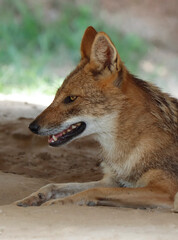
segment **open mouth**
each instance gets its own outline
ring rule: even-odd
[[[82,133],[85,129],[86,127],[86,123],[84,122],[79,122],[71,125],[66,129],[54,135],[50,135],[48,138],[48,141],[49,145],[55,147],[63,144],[66,143],[71,140],[75,137]]]

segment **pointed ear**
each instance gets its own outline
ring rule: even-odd
[[[84,58],[88,58],[89,60],[91,53],[91,48],[96,35],[97,35],[97,33],[95,29],[91,26],[89,26],[85,31],[85,32],[82,39],[81,46],[81,57]]]
[[[99,32],[96,36],[93,43],[91,51],[90,61],[93,62],[99,72],[107,67],[111,72],[114,70],[120,70],[120,65],[119,67],[120,62],[120,58],[118,53],[114,45],[108,36],[108,35],[103,32]]]

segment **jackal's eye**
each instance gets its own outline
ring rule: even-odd
[[[77,96],[67,96],[64,100],[63,102],[66,104],[70,103],[76,100],[77,98]]]

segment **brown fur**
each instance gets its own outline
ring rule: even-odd
[[[122,62],[118,53],[109,37],[103,32],[98,33],[90,26],[85,32],[81,45],[81,61],[75,70],[67,77],[62,86],[58,91],[53,102],[34,122],[40,126],[39,134],[48,135],[52,135],[54,130],[61,127],[65,122],[76,117],[85,116],[89,119],[92,118],[95,125],[97,121],[96,133],[92,133],[101,145],[102,151],[104,178],[100,182],[85,183],[76,185],[71,184],[67,185],[51,185],[43,188],[18,203],[20,205],[39,205],[44,202],[46,205],[56,203],[73,203],[93,205],[105,205],[135,207],[172,207],[175,195],[178,190],[178,100],[162,92],[153,85],[137,78],[130,74]],[[71,95],[79,97],[71,104],[65,105],[63,102],[66,97]],[[47,201],[56,195],[60,197],[60,194],[66,192],[66,197],[62,199]]]

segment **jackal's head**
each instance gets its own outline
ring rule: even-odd
[[[92,134],[100,135],[101,134],[110,134],[114,129],[114,122],[115,117],[118,113],[119,107],[121,107],[122,94],[119,92],[123,77],[124,77],[125,69],[121,62],[118,52],[110,39],[104,32],[96,32],[94,28],[88,27],[85,32],[81,44],[81,60],[76,68],[65,80],[62,85],[58,90],[54,99],[50,106],[46,109],[31,123],[29,127],[31,131],[37,134],[49,136],[49,144],[52,146],[57,146],[69,142],[74,139]]]

